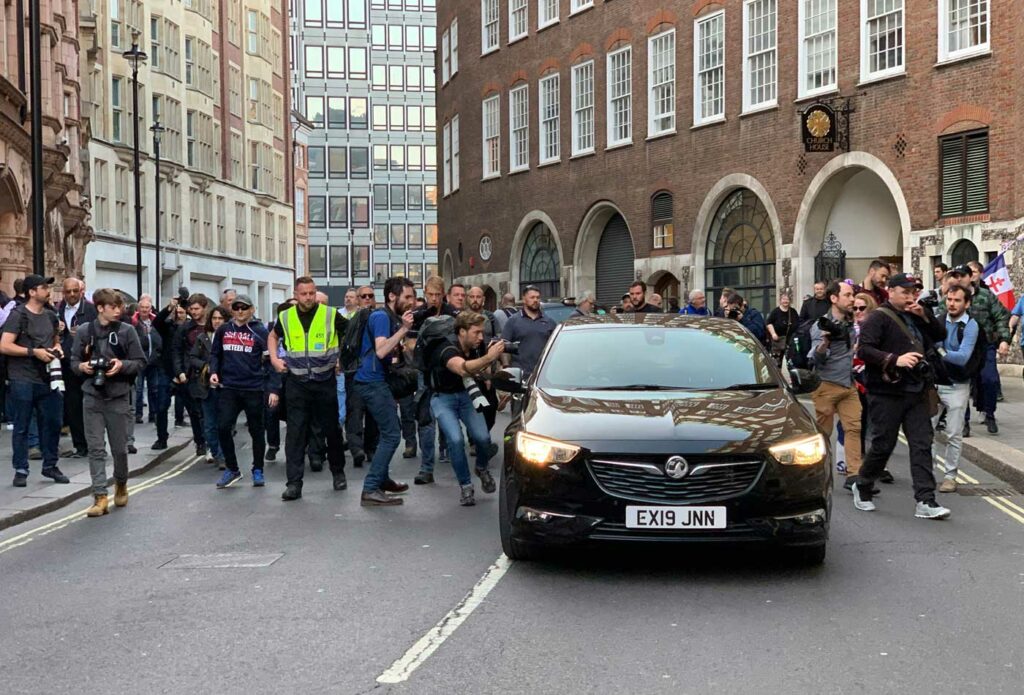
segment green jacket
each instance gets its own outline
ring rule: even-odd
[[[976,288],[969,311],[971,317],[977,321],[984,331],[989,342],[997,345],[1001,342],[1010,342],[1009,318],[1009,312],[1001,303],[995,294],[985,286]]]

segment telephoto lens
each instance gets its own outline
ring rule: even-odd
[[[62,367],[59,359],[56,358],[47,364],[49,376],[49,383],[51,390],[55,390],[63,393],[65,390],[65,385],[63,377]]]
[[[474,408],[478,411],[482,411],[488,406],[488,402],[486,398],[482,393],[476,381],[472,378],[468,377],[464,377],[463,382]]]

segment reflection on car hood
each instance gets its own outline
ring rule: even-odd
[[[536,389],[523,416],[526,431],[609,453],[744,453],[758,451],[780,441],[816,432],[815,425],[805,410],[786,389],[781,387],[761,392],[740,391],[672,392],[614,392],[550,390]]]

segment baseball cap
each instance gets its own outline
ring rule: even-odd
[[[23,290],[26,294],[31,290],[43,285],[51,285],[55,282],[53,277],[46,277],[36,274],[30,274],[25,276],[22,285]]]
[[[969,276],[973,274],[972,270],[969,266],[965,264],[961,264],[949,270],[949,274],[954,275]]]
[[[236,304],[244,304],[250,307],[254,306],[253,302],[250,296],[246,294],[237,294],[235,298],[232,303],[232,307]]]
[[[923,289],[923,283],[916,277],[910,274],[905,273],[901,273],[890,277],[887,284],[888,288],[893,288],[900,287],[908,289]]]

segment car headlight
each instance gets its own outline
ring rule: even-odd
[[[770,447],[769,451],[773,458],[781,464],[802,466],[818,464],[824,459],[827,453],[827,447],[824,437],[818,433],[812,436],[786,442]]]
[[[551,465],[568,463],[579,453],[580,447],[520,431],[517,435],[516,447],[519,454],[524,460],[537,465]]]

